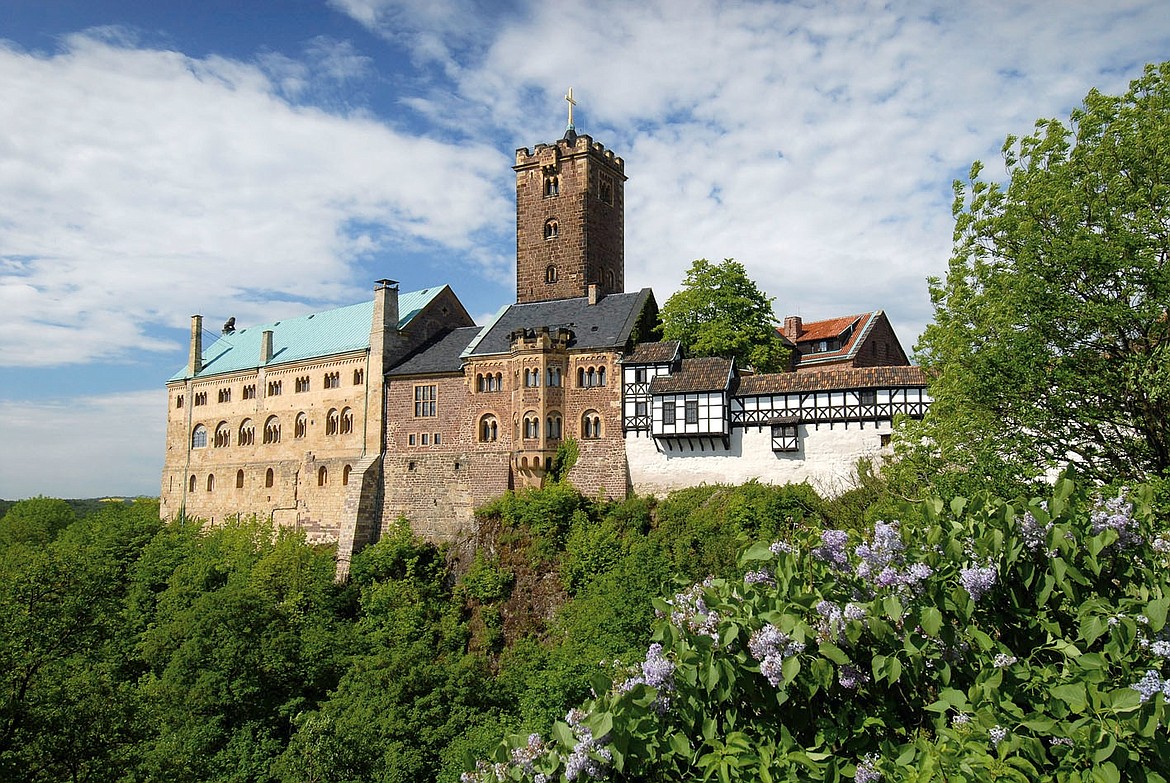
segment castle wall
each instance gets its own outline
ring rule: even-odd
[[[367,427],[380,427],[380,422],[366,420],[367,356],[363,353],[169,384],[167,442],[159,510],[164,519],[184,514],[217,523],[234,516],[257,516],[305,531],[308,541],[336,542],[350,475],[363,454],[363,435]],[[279,426],[279,441],[266,443],[265,430],[273,423]],[[205,445],[194,445],[192,436],[200,425],[205,430]],[[336,386],[326,387],[326,375],[335,379]],[[270,384],[279,384],[280,393],[270,393]],[[251,431],[251,439],[241,436],[241,430]]]
[[[887,452],[882,439],[893,431],[888,422],[879,425],[850,423],[830,425],[799,424],[799,450],[792,452],[772,452],[771,427],[733,427],[727,450],[707,442],[703,451],[681,450],[663,453],[658,450],[654,439],[644,434],[627,436],[625,446],[633,491],[639,494],[663,495],[673,490],[704,484],[736,484],[754,480],[769,484],[808,483],[821,494],[833,497],[853,487],[857,461]]]

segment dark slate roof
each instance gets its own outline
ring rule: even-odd
[[[461,371],[463,364],[461,356],[476,335],[483,329],[478,326],[456,328],[419,349],[388,371],[388,376],[401,376],[456,372]]]
[[[586,297],[527,303],[514,304],[502,310],[467,351],[467,356],[482,356],[507,353],[511,350],[510,335],[518,329],[527,329],[568,327],[575,335],[568,348],[579,350],[602,349],[623,349],[642,311],[652,294],[648,287],[638,292],[606,295],[594,305],[589,305]]]
[[[680,343],[676,340],[640,343],[635,348],[628,356],[623,359],[622,363],[627,365],[644,364],[662,364],[671,363],[679,357],[680,349]]]
[[[781,393],[874,388],[926,386],[926,378],[922,368],[915,366],[884,366],[880,367],[844,367],[796,372],[742,376],[735,396],[750,396]]]
[[[733,368],[733,360],[718,357],[683,358],[680,370],[670,375],[656,377],[651,380],[650,389],[651,394],[659,394],[726,390],[729,386]]]

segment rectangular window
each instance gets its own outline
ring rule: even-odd
[[[862,390],[858,392],[860,404],[865,405],[872,405],[876,404],[877,398],[876,390],[872,389],[867,390]]]
[[[437,446],[437,445],[441,445],[441,437],[440,433],[433,433],[433,444]]]
[[[408,445],[412,446],[416,446],[416,434],[409,434],[408,439]]]
[[[421,436],[421,445],[425,446],[429,445],[429,434],[424,432]]]
[[[698,400],[688,400],[684,402],[685,414],[685,423],[690,424],[697,424],[699,419],[698,410]]]
[[[773,425],[771,429],[772,443],[772,450],[775,452],[794,452],[799,450],[799,437],[797,425]]]
[[[640,384],[648,382],[648,368],[644,367],[635,368],[635,382]]]
[[[643,401],[636,401],[635,404],[635,415],[640,417],[647,416],[647,402]]]
[[[676,417],[675,402],[672,401],[663,403],[663,423],[672,425],[676,423]]]
[[[414,387],[414,417],[434,417],[436,414],[436,385],[419,385]]]

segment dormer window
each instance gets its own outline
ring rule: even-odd
[[[549,240],[557,237],[559,233],[559,229],[558,222],[554,219],[548,219],[544,226],[544,239]]]

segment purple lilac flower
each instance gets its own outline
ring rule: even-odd
[[[993,665],[997,668],[1006,668],[1017,663],[1018,657],[1004,653],[998,653],[993,660]]]
[[[876,765],[880,758],[870,754],[856,764],[855,779],[856,783],[879,783],[882,779],[882,774],[877,770]]]
[[[794,552],[794,548],[786,542],[778,541],[771,544],[769,548],[771,552],[774,556],[778,556],[783,553],[790,554]]]
[[[989,730],[989,738],[995,748],[1007,737],[1007,729],[999,725],[995,726]]]
[[[546,748],[539,734],[533,733],[528,736],[526,745],[518,748],[512,748],[511,757],[512,764],[521,769],[528,775],[533,775],[535,761],[543,754]]]
[[[1154,656],[1162,658],[1170,658],[1170,641],[1163,640],[1159,640],[1151,643],[1149,646],[1150,651]]]
[[[1151,546],[1155,552],[1165,555],[1170,553],[1170,538],[1160,535],[1151,542]]]
[[[971,721],[971,716],[965,713],[958,713],[952,717],[951,722],[952,728],[955,728],[968,725]]]
[[[594,738],[591,731],[583,722],[588,714],[577,708],[572,708],[566,716],[566,721],[572,730],[577,742],[565,763],[565,780],[572,781],[583,775],[592,779],[601,779],[607,774],[609,765],[612,761],[612,753],[605,746],[607,737]]]
[[[842,571],[848,570],[848,555],[845,548],[848,541],[848,533],[843,530],[830,529],[822,532],[821,538],[822,544],[812,550],[814,556],[835,568]]]
[[[1152,698],[1158,693],[1163,693],[1166,698],[1170,699],[1170,680],[1163,680],[1157,670],[1152,669],[1147,671],[1143,678],[1137,682],[1130,685],[1130,688],[1138,692],[1143,703]]]
[[[901,564],[904,546],[896,523],[875,522],[871,540],[855,547],[855,553],[860,559],[857,569],[857,574],[860,578],[869,579]]]
[[[997,581],[998,575],[996,570],[990,563],[982,567],[976,566],[960,569],[960,581],[973,600],[977,603],[993,588]]]
[[[845,626],[845,618],[842,609],[836,604],[827,600],[822,600],[816,605],[815,610],[821,618],[817,626],[817,638],[821,641],[838,641],[844,632]]]
[[[776,582],[773,576],[765,570],[761,570],[751,571],[744,575],[744,582],[748,584],[766,584],[771,586],[775,586]]]
[[[858,667],[851,664],[844,664],[838,672],[838,682],[844,688],[850,690],[856,690],[868,683],[870,679],[866,672]]]
[[[1047,535],[1053,526],[1052,521],[1042,526],[1029,510],[1023,514],[1019,524],[1020,533],[1026,548],[1033,553],[1045,550]]]
[[[652,708],[662,716],[668,711],[671,703],[670,694],[674,689],[673,675],[675,670],[674,664],[661,653],[663,649],[661,643],[654,643],[649,647],[646,658],[640,665],[640,672],[630,677],[616,687],[619,692],[626,693],[632,690],[636,685],[644,684],[659,691]]]
[[[1118,547],[1122,549],[1141,544],[1144,540],[1137,532],[1137,523],[1133,516],[1133,504],[1126,501],[1123,487],[1121,493],[1115,498],[1103,501],[1098,499],[1090,517],[1092,534],[1096,535],[1110,529],[1118,532]]]
[[[1062,745],[1071,747],[1074,744],[1071,738],[1065,737],[1051,737],[1049,741],[1050,746],[1060,746]]]
[[[864,605],[857,603],[851,602],[845,606],[843,614],[847,620],[864,620],[867,615],[866,609]]]
[[[668,602],[672,607],[670,618],[672,624],[681,630],[687,630],[700,635],[707,636],[716,641],[718,640],[717,628],[720,618],[718,614],[707,607],[703,593],[703,589],[707,584],[706,580],[704,583],[696,584],[681,593],[676,594],[673,601]]]
[[[795,641],[772,624],[768,624],[753,632],[748,643],[749,652],[759,662],[761,672],[774,687],[778,687],[782,679],[782,665],[784,660],[803,651],[805,645]]]

